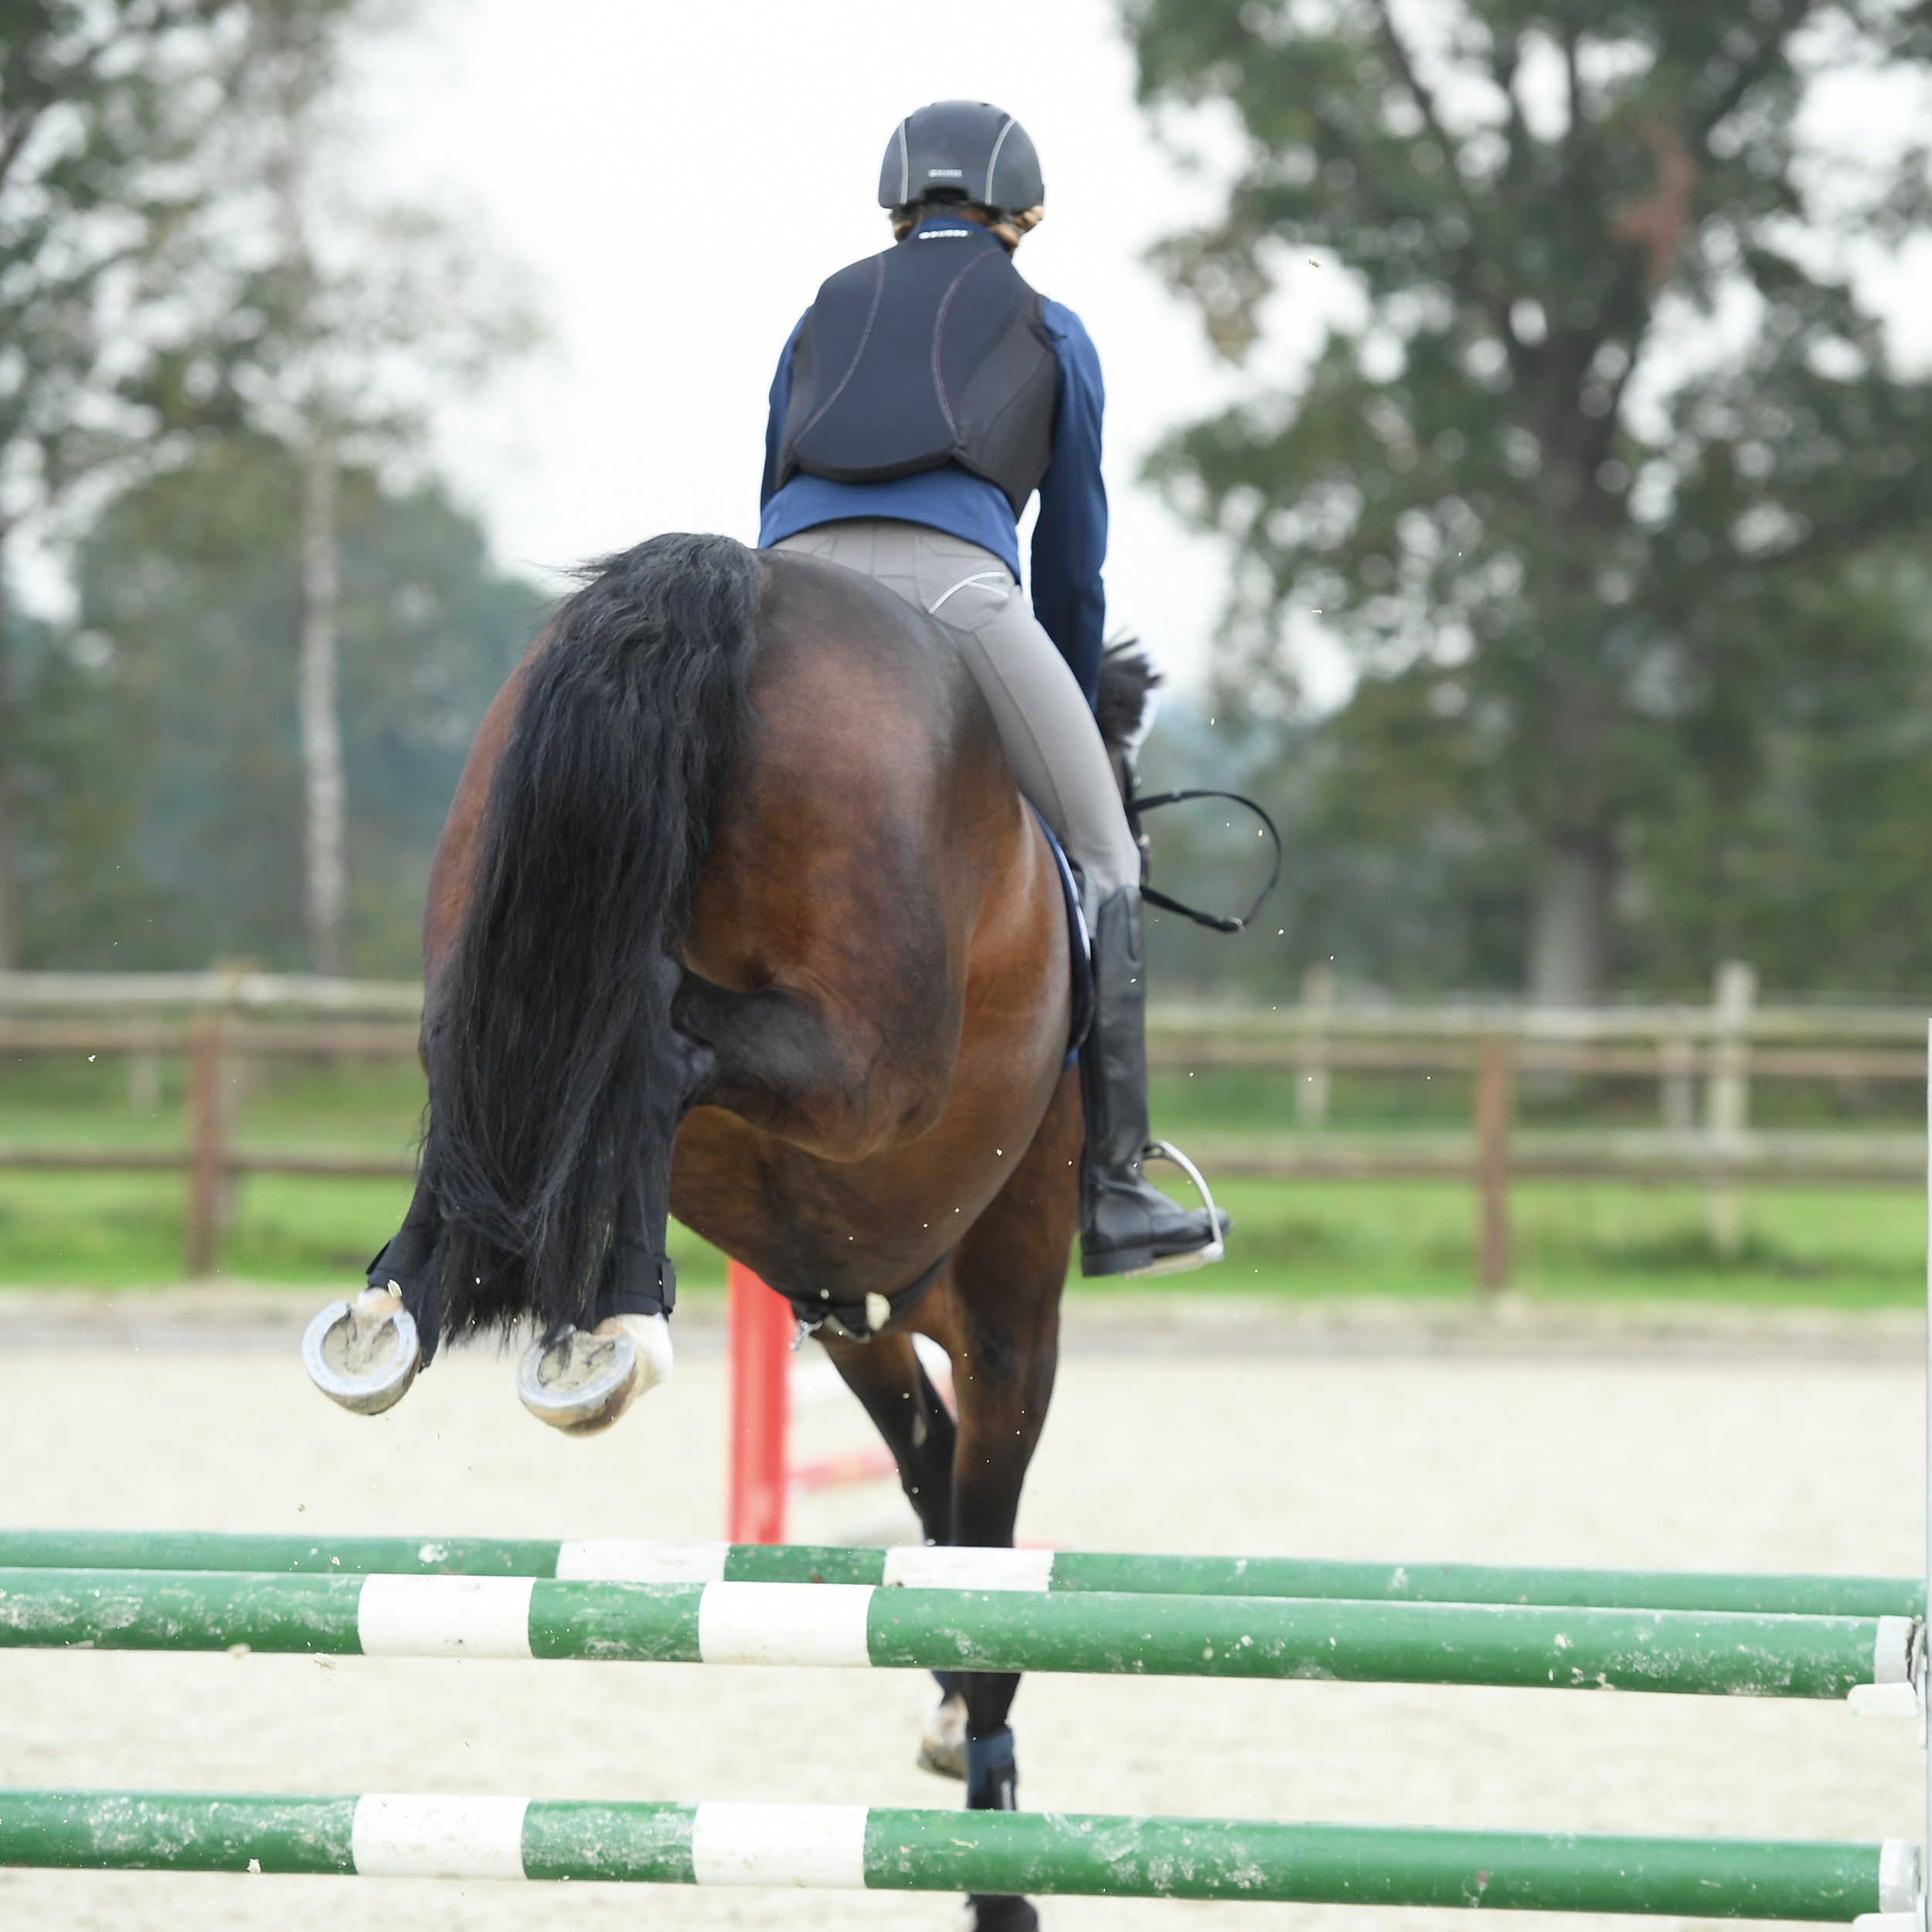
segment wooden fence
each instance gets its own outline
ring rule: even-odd
[[[1291,1134],[1190,1137],[1190,1151],[1214,1175],[1340,1180],[1423,1178],[1471,1185],[1477,1193],[1475,1276],[1488,1288],[1510,1281],[1510,1191],[1515,1179],[1556,1177],[1700,1186],[1706,1191],[1713,1243],[1733,1249],[1740,1235],[1740,1190],[1749,1182],[1922,1186],[1926,1170],[1924,1137],[1913,1132],[1753,1131],[1750,1124],[1752,1086],[1765,1080],[1852,1083],[1927,1081],[1926,1017],[1919,1009],[1757,1005],[1747,968],[1721,968],[1711,1004],[1565,1009],[1477,1004],[1338,1005],[1314,975],[1301,1002],[1276,1008],[1157,1008],[1150,1021],[1150,1062],[1158,1069],[1260,1070],[1295,1080],[1300,1131]],[[191,1276],[217,1271],[226,1200],[236,1178],[255,1173],[407,1179],[408,1158],[238,1146],[230,1100],[237,1066],[253,1056],[414,1056],[421,996],[417,984],[215,973],[144,975],[0,974],[0,1048],[10,1055],[78,1051],[127,1056],[134,1087],[161,1055],[182,1055],[187,1066],[185,1142],[169,1148],[0,1145],[0,1168],[181,1172],[185,1178],[184,1260]],[[1446,1073],[1470,1080],[1472,1109],[1467,1132],[1338,1133],[1327,1125],[1332,1076],[1337,1071]],[[1632,1077],[1656,1082],[1658,1117],[1654,1129],[1521,1129],[1515,1099],[1519,1077]]]
[[[388,1158],[319,1150],[260,1151],[238,1147],[233,1138],[234,1077],[240,1064],[256,1056],[414,1057],[422,995],[416,982],[353,981],[292,975],[211,974],[92,975],[0,973],[0,1051],[11,1056],[73,1051],[126,1056],[133,1090],[158,1093],[158,1065],[162,1056],[181,1056],[186,1068],[184,1143],[165,1148],[0,1144],[0,1168],[181,1172],[185,1178],[183,1264],[191,1277],[219,1272],[223,1230],[233,1182],[251,1173],[406,1179],[414,1164],[402,1153]]]

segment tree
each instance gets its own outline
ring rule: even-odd
[[[379,460],[420,446],[424,427],[423,379],[474,383],[499,355],[528,346],[536,334],[532,312],[499,270],[472,252],[451,226],[425,209],[362,208],[320,189],[345,142],[335,114],[345,29],[369,10],[351,0],[339,14],[318,13],[308,0],[248,0],[248,50],[229,172],[233,180],[258,182],[264,202],[256,226],[265,247],[244,281],[240,308],[251,327],[230,334],[224,372],[253,420],[301,452],[303,465],[299,709],[304,782],[305,900],[313,968],[330,975],[342,970],[349,891],[344,753],[340,719],[338,495],[342,463]]]
[[[25,641],[30,665],[22,853],[30,880],[25,952],[36,964],[189,968],[226,954],[292,968],[308,957],[298,644],[303,622],[301,531],[308,474],[304,455],[259,432],[203,439],[187,460],[123,492],[97,520],[76,553],[79,613],[73,625]],[[541,621],[546,600],[533,586],[494,569],[481,530],[433,482],[391,488],[369,468],[349,464],[338,476],[337,515],[349,896],[345,964],[359,971],[408,975],[420,964],[417,930],[430,855],[464,756],[484,709]]]
[[[1918,559],[1878,556],[1839,569],[1792,574],[1777,608],[1760,614],[1781,645],[1776,679],[1757,678],[1741,653],[1733,674],[1703,706],[1697,728],[1709,741],[1699,755],[1658,761],[1648,776],[1644,809],[1631,816],[1628,876],[1634,890],[1621,923],[1625,952],[1653,983],[1706,982],[1713,960],[1747,958],[1775,985],[1916,995],[1932,978],[1932,908],[1922,883],[1932,871],[1932,634],[1927,571]]]
[[[1338,763],[1371,786],[1359,819],[1405,814],[1529,871],[1525,976],[1539,998],[1587,1001],[1607,984],[1617,886],[1660,833],[1659,801],[1690,760],[1713,825],[1737,808],[1766,769],[1787,676],[1816,670],[1817,632],[1796,649],[1789,614],[1847,585],[1866,557],[1907,546],[1932,521],[1932,390],[1891,370],[1880,327],[1850,274],[1859,247],[1924,233],[1932,209],[1917,149],[1855,178],[1805,145],[1800,111],[1814,80],[1841,70],[1922,80],[1932,62],[1932,19],[1892,0],[1456,0],[1427,12],[1385,0],[1127,0],[1144,99],[1161,107],[1232,109],[1246,149],[1218,223],[1165,243],[1158,257],[1227,355],[1243,358],[1263,330],[1269,297],[1325,249],[1355,277],[1363,318],[1332,331],[1298,390],[1264,395],[1175,437],[1155,470],[1190,515],[1231,535],[1239,554],[1223,642],[1226,685],[1293,706],[1284,634],[1298,613],[1318,614],[1351,648],[1362,680],[1335,735]]]
[[[158,907],[134,856],[152,737],[144,690],[103,637],[15,613],[9,655],[15,690],[13,723],[14,860],[21,916],[17,963],[28,965],[137,964],[136,951]]]
[[[317,192],[334,130],[329,107],[348,39],[378,12],[368,0],[0,0],[0,640],[36,639],[34,628],[7,623],[6,600],[23,539],[71,539],[103,501],[158,464],[186,460],[196,439],[252,423],[282,435],[307,455],[303,708],[312,956],[328,971],[339,958],[345,901],[343,757],[337,716],[335,492],[338,468],[412,445],[423,423],[426,377],[470,379],[488,356],[530,334],[523,307],[492,287],[449,227],[419,212],[351,210]],[[17,704],[24,689],[83,697],[52,632],[53,655],[0,659],[0,968],[19,949]]]
[[[206,236],[195,219],[206,199],[199,163],[233,94],[246,22],[240,0],[9,0],[0,9],[0,641],[22,634],[6,621],[7,597],[22,539],[49,535],[61,512],[125,475],[128,464],[168,435],[182,396],[167,380],[197,319],[194,270]],[[17,947],[14,667],[0,660],[0,968],[12,962]],[[330,12],[334,0],[302,0],[312,12]]]

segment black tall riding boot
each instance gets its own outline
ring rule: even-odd
[[[1141,907],[1138,893],[1123,888],[1100,904],[1092,934],[1095,1008],[1093,1025],[1080,1057],[1086,1130],[1081,1206],[1082,1267],[1085,1276],[1179,1270],[1219,1259],[1218,1244],[1229,1226],[1225,1213],[1213,1219],[1207,1209],[1185,1209],[1150,1183],[1141,1168],[1148,1138],[1145,1032],[1145,985]]]

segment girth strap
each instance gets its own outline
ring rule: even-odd
[[[930,1291],[951,1257],[948,1250],[906,1286],[889,1294],[874,1294],[856,1301],[833,1299],[829,1291],[807,1291],[777,1288],[789,1303],[799,1323],[794,1347],[823,1328],[850,1340],[866,1343],[890,1321],[910,1311]],[[886,1313],[875,1323],[872,1318],[876,1309],[870,1304],[883,1303]]]

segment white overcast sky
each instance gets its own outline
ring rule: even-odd
[[[549,573],[668,529],[711,529],[753,539],[767,388],[777,350],[824,277],[889,240],[875,197],[880,155],[898,118],[936,97],[989,98],[1020,117],[1037,142],[1048,186],[1048,218],[1019,252],[1028,278],[1080,312],[1099,348],[1107,379],[1110,630],[1136,629],[1177,687],[1200,687],[1226,587],[1221,543],[1188,532],[1136,474],[1162,434],[1247,393],[1294,383],[1330,322],[1363,314],[1359,290],[1337,259],[1287,257],[1256,357],[1236,372],[1211,355],[1195,313],[1171,295],[1141,258],[1155,240],[1212,216],[1220,198],[1213,166],[1189,172],[1157,140],[1133,97],[1133,67],[1113,0],[977,0],[969,14],[885,0],[401,0],[408,23],[367,43],[345,114],[345,182],[353,201],[427,206],[456,216],[486,249],[521,269],[547,343],[474,396],[447,402],[436,421],[435,457],[458,500],[481,515],[500,563],[560,585]],[[1816,90],[1806,121],[1815,143],[1855,164],[1883,164],[1928,125],[1932,88],[1922,77],[1841,76]],[[1921,376],[1932,364],[1932,242],[1893,254],[1838,249],[1827,223],[1817,252],[1850,272],[1887,321],[1901,368]],[[1346,696],[1352,672],[1319,620],[1301,613],[1288,627],[1306,699],[1321,709]],[[55,612],[72,599],[59,550],[28,549],[18,586],[31,605]],[[1660,380],[1724,339],[1730,312],[1661,341]],[[1400,10],[1424,32],[1443,15],[1440,0],[1404,0]],[[1210,120],[1190,135],[1230,154],[1235,136]]]
[[[1219,546],[1188,533],[1134,474],[1162,432],[1209,410],[1247,380],[1213,361],[1196,318],[1140,260],[1149,243],[1212,208],[1213,183],[1178,171],[1134,102],[1132,66],[1110,0],[979,0],[968,12],[868,0],[753,0],[694,7],[645,0],[430,0],[413,26],[372,49],[357,107],[364,185],[378,196],[449,208],[528,270],[552,341],[529,365],[444,420],[440,450],[457,494],[484,515],[501,560],[519,568],[556,566],[675,528],[754,537],[767,385],[782,341],[825,276],[889,240],[875,197],[880,155],[900,116],[934,97],[986,97],[1019,115],[1036,141],[1048,185],[1048,219],[1022,247],[1019,265],[1038,287],[1080,312],[1100,348],[1107,384],[1110,625],[1134,624],[1181,684],[1199,680],[1223,588]],[[1306,328],[1313,333],[1321,277],[1309,268]]]
[[[936,97],[985,97],[1018,114],[1036,139],[1048,185],[1048,220],[1022,245],[1019,265],[1036,285],[1080,312],[1100,349],[1108,387],[1107,473],[1114,519],[1107,573],[1111,626],[1136,628],[1179,685],[1202,679],[1226,577],[1221,546],[1189,532],[1135,475],[1162,434],[1264,380],[1289,379],[1319,341],[1325,318],[1361,311],[1342,264],[1291,258],[1269,313],[1264,369],[1235,372],[1211,356],[1196,318],[1141,261],[1151,241],[1210,214],[1218,199],[1212,171],[1188,174],[1158,142],[1133,97],[1133,69],[1113,0],[978,0],[967,11],[879,0],[740,0],[699,6],[642,0],[421,0],[411,25],[372,44],[354,109],[353,170],[369,198],[438,206],[466,218],[481,240],[526,268],[549,346],[440,423],[439,454],[457,496],[482,514],[503,563],[539,573],[675,528],[754,536],[767,389],[777,349],[824,277],[886,241],[875,193],[880,154],[899,117]],[[1811,129],[1843,155],[1896,152],[1927,111],[1924,83],[1900,77],[1888,85],[1840,80],[1814,97]],[[1932,361],[1928,250],[1848,263],[1889,316],[1907,363]],[[1344,696],[1350,679],[1338,651],[1308,621],[1296,624],[1305,695],[1319,705]],[[1409,0],[1403,10],[1426,32],[1439,6]]]

